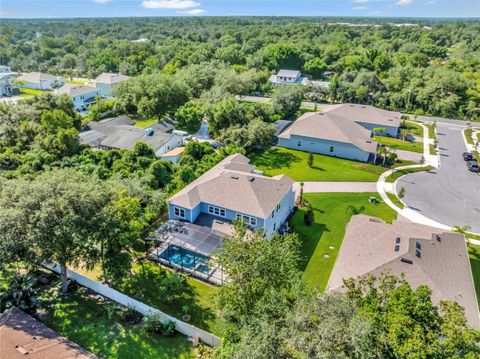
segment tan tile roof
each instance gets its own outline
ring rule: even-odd
[[[294,182],[289,177],[282,175],[271,178],[252,172],[255,167],[249,164],[249,159],[241,154],[235,154],[226,158],[214,167],[173,196],[169,199],[169,203],[191,209],[202,202],[262,218],[266,218],[273,210],[283,197],[291,188]]]
[[[129,78],[130,77],[121,74],[109,73],[102,73],[102,74],[98,76],[95,82],[100,83],[113,84],[128,80]]]
[[[11,308],[0,315],[0,358],[11,359],[29,358],[36,359],[94,359],[98,357],[88,352],[73,342],[61,336],[57,333],[43,324],[19,309],[15,308]]]
[[[183,153],[185,149],[185,147],[177,147],[162,155],[162,157],[175,156],[179,155]]]
[[[398,275],[404,273],[406,280],[414,287],[424,284],[428,285],[432,291],[432,299],[437,302],[443,299],[456,301],[465,308],[466,316],[472,326],[480,326],[479,312],[465,239],[463,235],[409,222],[396,221],[392,224],[385,223],[375,218],[363,215],[358,215],[352,217],[347,227],[345,236],[327,286],[328,290],[342,289],[344,278],[354,278],[369,274],[379,275],[388,272]],[[418,249],[422,257],[415,256]],[[401,260],[403,259],[411,260],[411,264]],[[399,245],[398,251],[394,250],[396,245]]]

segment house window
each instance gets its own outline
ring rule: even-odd
[[[300,147],[301,147],[301,141],[298,141],[297,146]]]
[[[174,215],[177,217],[184,218],[186,217],[185,210],[185,209],[177,207],[174,207]]]
[[[274,218],[275,212],[275,208],[272,212],[272,218]]]
[[[278,203],[276,207],[276,211],[278,212],[281,207],[281,203]]]
[[[246,224],[246,225],[254,227],[257,226],[257,220],[256,218],[241,214],[237,213],[236,215],[236,219]]]
[[[276,229],[276,223],[274,223],[273,228],[274,232]]]
[[[222,208],[220,208],[213,206],[209,205],[208,208],[208,212],[211,214],[218,215],[216,216],[226,217],[226,210]]]
[[[332,146],[330,146],[330,152],[334,152],[334,147]]]

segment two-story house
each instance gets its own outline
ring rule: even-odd
[[[10,67],[2,65],[1,67],[0,65],[0,97],[8,96],[12,96],[13,94],[14,82],[16,78],[19,74],[12,72]]]
[[[217,223],[223,224],[216,234],[221,234],[225,223],[230,224],[236,220],[243,221],[250,229],[263,231],[267,237],[278,231],[294,208],[295,195],[293,189],[294,182],[286,175],[268,177],[257,171],[248,158],[241,154],[236,154],[228,157],[173,196],[168,199],[169,218],[197,224],[215,229]]]
[[[112,97],[114,89],[119,83],[129,80],[129,77],[121,74],[109,73],[103,73],[99,75],[95,81],[95,86],[98,91],[100,96],[105,97]]]
[[[87,110],[88,106],[96,103],[96,97],[99,96],[98,90],[95,87],[84,85],[65,84],[65,85],[55,91],[55,93],[59,95],[63,94],[67,94],[72,100],[74,104],[76,111],[80,112]]]

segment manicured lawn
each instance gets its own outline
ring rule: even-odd
[[[436,138],[435,134],[435,130],[433,124],[424,124],[428,129],[429,140],[430,139],[434,139]]]
[[[382,136],[374,136],[374,140],[390,148],[420,153],[423,153],[423,142],[412,142],[405,140],[388,137]]]
[[[88,83],[89,82],[79,81],[67,81],[68,84],[79,85],[87,85]]]
[[[108,314],[107,308],[113,304],[102,304],[80,293],[76,293],[63,297],[55,297],[45,300],[52,305],[47,317],[46,324],[64,336],[100,357],[105,358],[133,359],[140,358],[195,358],[193,347],[186,337],[178,333],[171,337],[164,337],[160,335],[146,333],[139,324],[127,324],[118,313]]]
[[[395,182],[395,180],[404,175],[423,171],[429,171],[435,169],[434,167],[430,166],[426,166],[424,167],[419,167],[407,169],[399,170],[396,171],[386,178],[386,182],[391,182],[389,183]]]
[[[44,91],[37,89],[23,88],[19,88],[19,96],[22,97],[30,97],[35,95],[39,95],[48,91]]]
[[[388,222],[392,222],[396,217],[396,212],[384,203],[374,204],[368,202],[370,196],[375,196],[380,200],[378,193],[307,193],[304,197],[312,206],[314,210],[314,222],[312,226],[305,226],[304,221],[305,208],[299,209],[294,215],[291,222],[301,241],[301,252],[304,260],[301,264],[304,271],[305,280],[308,286],[323,291],[326,286],[345,233],[345,227],[352,215],[348,207],[353,206],[363,214],[379,217]]]
[[[436,149],[434,145],[433,144],[429,144],[429,151],[430,155],[435,155],[436,153]]]
[[[252,162],[259,170],[263,170],[267,176],[273,176],[281,174],[285,174],[297,181],[359,181],[363,182],[376,181],[381,173],[385,172],[387,169],[379,165],[353,161],[322,155],[314,154],[314,165],[309,169],[307,162],[309,154],[305,152],[281,148],[272,148],[260,154],[255,154],[251,156]]]
[[[475,288],[477,295],[477,300],[480,305],[480,246],[474,245],[470,243],[467,244],[469,254],[471,267],[475,286]]]
[[[144,118],[138,115],[133,115],[129,117],[134,121],[135,121],[135,126],[138,127],[145,128],[159,121],[155,118]]]
[[[404,127],[403,125],[402,127],[403,129],[407,129],[410,130],[411,134],[422,139],[423,139],[423,127],[417,123],[412,121],[405,121]]]
[[[220,336],[224,334],[226,323],[219,318],[219,314],[215,307],[215,295],[218,288],[190,278],[187,279],[187,285],[183,296],[180,301],[169,304],[164,301],[162,290],[162,282],[165,277],[171,274],[171,272],[149,261],[145,261],[134,266],[134,275],[124,280],[122,284],[116,285],[115,288],[127,295],[134,297],[140,293],[143,295],[140,300],[145,303],[177,318],[182,319],[183,314],[181,306],[188,305],[191,319],[188,323],[208,331]]]
[[[472,135],[473,131],[470,129],[465,129],[464,132],[467,143],[473,145],[474,143],[473,137]]]
[[[403,204],[396,195],[392,193],[386,192],[386,193],[388,197],[395,205],[401,209],[405,208]]]

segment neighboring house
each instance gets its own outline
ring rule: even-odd
[[[0,358],[5,359],[18,359],[22,358],[43,359],[94,359],[98,358],[73,342],[61,336],[56,332],[16,307],[12,307],[0,315]]]
[[[12,72],[10,67],[1,65],[3,66],[0,66],[0,97],[8,96],[12,96],[13,94],[14,82],[18,74],[14,72]]]
[[[161,154],[161,159],[170,161],[176,164],[180,161],[182,155],[185,149],[185,147],[177,147],[162,155]]]
[[[346,228],[346,233],[327,286],[328,290],[344,290],[343,279],[360,277],[371,274],[377,276],[386,273],[397,275],[403,274],[413,288],[425,283],[432,291],[432,299],[436,304],[441,300],[448,300],[455,301],[465,308],[466,317],[472,326],[479,327],[480,323],[479,311],[468,253],[464,236],[458,233],[450,232],[427,226],[404,221],[395,221],[391,224],[387,224],[376,218],[363,215],[357,215],[352,217]]]
[[[112,97],[113,91],[116,86],[120,83],[129,79],[129,77],[121,74],[109,73],[102,73],[95,81],[95,86],[99,92],[100,95],[104,97]]]
[[[66,84],[54,92],[57,94],[67,94],[71,98],[74,103],[75,108],[78,112],[87,110],[88,106],[96,103],[96,98],[99,94],[97,89],[93,87],[85,85]]]
[[[98,122],[94,121],[90,122],[80,133],[80,142],[96,148],[107,150],[110,149],[132,149],[137,141],[143,142],[151,146],[157,156],[160,157],[166,154],[173,149],[184,146],[185,142],[185,136],[181,133],[172,132],[168,123],[157,123],[145,129],[133,126],[135,123],[126,116],[119,116],[114,118],[109,118]],[[169,132],[164,131],[167,128]]]
[[[291,84],[308,85],[309,81],[306,77],[302,77],[300,71],[296,70],[291,70],[281,69],[278,73],[271,76],[269,80],[273,86],[285,84]]]
[[[238,220],[244,222],[250,229],[263,231],[268,237],[281,228],[294,208],[294,192],[292,188],[294,182],[288,177],[284,175],[268,177],[257,171],[248,158],[241,154],[236,154],[228,157],[180,191],[168,199],[169,218],[188,222],[212,228],[219,227],[215,234],[229,235],[232,231],[224,227],[231,227],[231,221]]]
[[[17,79],[24,82],[21,87],[33,89],[46,90],[51,90],[51,89],[63,86],[66,82],[65,78],[49,74],[37,72],[33,72],[29,73],[24,73]]]
[[[341,105],[333,106],[323,112],[307,112],[290,125],[282,125],[283,129],[276,137],[278,146],[293,149],[365,162],[374,162],[376,158],[376,151],[378,144],[373,140],[373,128],[385,128],[385,134],[396,137],[400,126],[400,113],[383,110],[370,106],[347,104]]]

